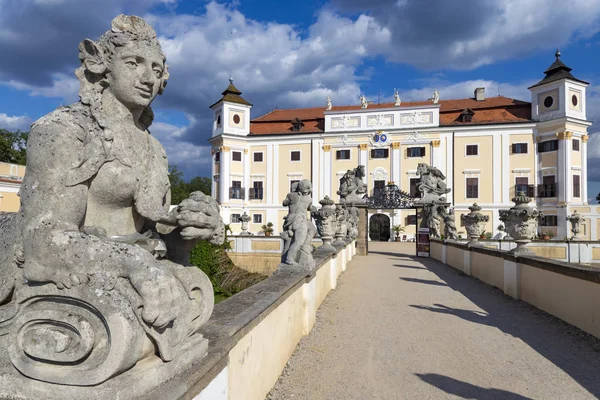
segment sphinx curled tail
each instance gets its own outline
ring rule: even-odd
[[[2,304],[10,302],[17,280],[22,280],[22,273],[20,267],[23,263],[23,253],[21,229],[19,225],[20,217],[20,213],[0,213],[0,324],[3,320]]]

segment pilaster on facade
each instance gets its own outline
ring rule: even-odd
[[[249,152],[246,147],[243,151],[243,179],[245,191],[244,194],[244,206],[247,206],[249,202],[249,193],[251,189],[250,186],[250,156]]]
[[[323,196],[328,196],[333,199],[332,194],[332,164],[331,149],[331,145],[323,145],[323,173],[322,177],[324,181],[324,185]]]
[[[359,145],[359,160],[358,165],[364,165],[367,171],[368,171],[368,144],[364,143]],[[363,178],[363,182],[368,184],[368,177],[366,173]]]
[[[312,198],[314,206],[318,206],[321,198],[322,189],[318,183],[320,181],[319,177],[320,157],[320,149],[322,145],[322,140],[314,139],[311,142],[311,154],[312,152],[311,161],[311,180],[313,184],[313,189]]]
[[[279,146],[276,142],[273,146],[272,155],[273,153],[273,160],[275,167],[272,172],[273,177],[272,190],[272,204],[278,204],[282,202],[279,198]]]
[[[391,179],[402,191],[401,167],[401,147],[399,142],[393,142],[391,148],[392,146],[392,158],[391,156],[392,164]]]
[[[581,196],[583,204],[588,204],[588,196],[587,173],[587,144],[589,137],[587,134],[582,136],[581,141],[581,177],[580,181],[581,187]]]
[[[431,141],[431,165],[436,168],[440,169],[445,175],[445,169],[443,163],[443,153],[442,140],[437,139]]]
[[[231,157],[230,146],[221,146],[219,150],[220,150],[220,167],[219,198],[221,204],[228,204],[230,199],[229,197],[230,175]]]
[[[266,190],[266,200],[267,204],[274,204],[274,170],[279,167],[274,164],[273,155],[273,144],[269,142],[266,146]]]
[[[572,201],[572,179],[571,162],[572,140],[572,132],[565,131],[557,133],[558,143],[557,182],[558,180],[557,191],[557,195],[558,205],[565,205]]]
[[[494,169],[497,169],[497,163],[500,167],[500,176],[496,177],[496,171],[494,171],[494,202],[500,202],[504,204],[511,204],[510,189],[512,183],[510,179],[511,176],[510,171],[510,157],[509,150],[511,145],[510,142],[510,136],[509,132],[502,132],[501,136],[495,135],[494,138],[494,146],[500,146],[498,150],[494,147]],[[535,148],[531,150],[535,152]],[[496,139],[498,137],[499,141]]]

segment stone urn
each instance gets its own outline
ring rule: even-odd
[[[518,253],[528,253],[526,246],[536,237],[539,219],[543,217],[543,213],[534,208],[528,206],[528,204],[532,199],[526,196],[524,192],[519,192],[517,196],[511,200],[515,203],[515,206],[507,210],[499,210],[500,219],[505,225],[506,231],[517,244],[517,247],[511,252]]]
[[[241,231],[240,235],[246,236],[251,234],[248,232],[248,224],[251,219],[249,215],[248,216],[246,212],[245,211],[241,217],[240,216],[241,223],[241,227],[242,233]]]
[[[342,205],[338,204],[336,208],[337,227],[335,235],[336,240],[332,244],[337,247],[342,247],[346,245],[345,238],[348,232],[348,213],[346,209]]]
[[[481,214],[481,207],[474,203],[473,206],[469,207],[470,213],[465,215],[461,215],[461,221],[463,225],[464,225],[471,243],[475,243],[485,232],[485,225],[489,220],[489,216]]]
[[[571,223],[571,232],[573,233],[572,240],[578,239],[578,235],[580,231],[580,224],[586,220],[576,211],[572,214],[573,215],[567,216],[567,221]]]
[[[314,220],[319,234],[323,242],[322,246],[319,247],[318,251],[334,252],[337,249],[331,244],[337,229],[336,213],[335,202],[326,196],[318,202],[322,205],[321,209],[312,212],[312,216]]]

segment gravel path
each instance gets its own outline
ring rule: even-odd
[[[303,338],[282,375],[267,399],[349,400],[354,399],[494,399],[511,400],[534,399],[594,399],[600,397],[600,341],[522,302],[506,297],[503,293],[434,260],[418,259],[404,253],[414,254],[414,244],[386,243],[370,243],[370,254],[366,257],[355,257],[319,310],[316,324],[311,334]]]

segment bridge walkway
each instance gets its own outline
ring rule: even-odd
[[[600,399],[600,341],[565,323],[525,303],[507,297],[500,291],[434,260],[414,257],[414,243],[371,243],[369,256],[356,256],[338,282],[338,286],[321,305],[313,331],[301,341],[268,399],[346,400],[357,399],[492,399],[513,400],[536,399]]]

